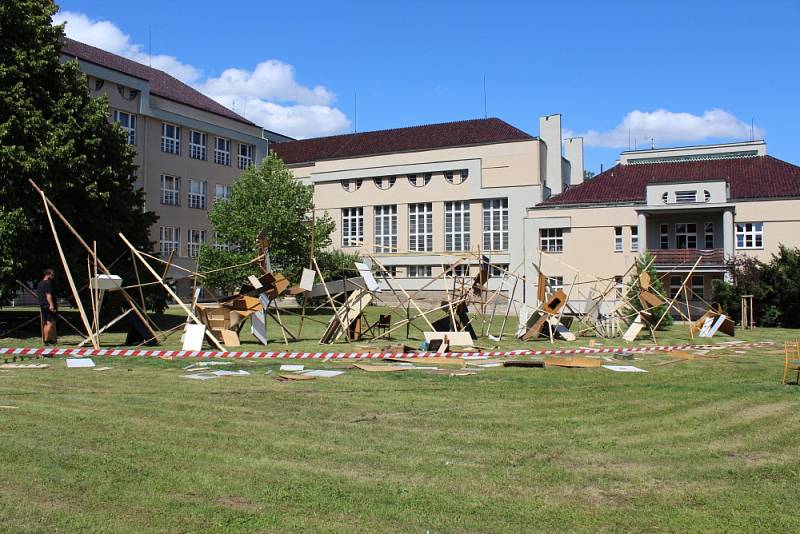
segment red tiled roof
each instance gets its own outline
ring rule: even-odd
[[[164,98],[250,125],[254,124],[215,101],[163,71],[150,67],[86,44],[65,37],[61,52],[68,56],[76,57],[84,61],[102,66],[149,82],[150,93]]]
[[[271,144],[270,147],[286,164],[312,162],[318,160],[353,157],[398,152],[484,144],[534,139],[536,138],[497,118],[486,118],[368,132],[339,135]]]
[[[725,179],[730,185],[730,200],[770,198],[800,197],[800,167],[769,156],[694,161],[617,165],[577,186],[571,187],[561,194],[542,202],[538,206],[594,204],[624,202],[643,202],[646,198],[646,186],[651,183],[691,181],[707,181]]]

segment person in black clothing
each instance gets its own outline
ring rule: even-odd
[[[56,320],[58,315],[57,310],[56,298],[53,291],[53,281],[55,273],[53,269],[49,268],[44,271],[44,276],[37,286],[37,294],[41,312],[42,322],[42,338],[45,344],[57,344]]]

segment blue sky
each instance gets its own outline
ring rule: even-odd
[[[628,129],[643,148],[653,136],[657,147],[749,138],[752,119],[757,137],[765,136],[770,154],[800,165],[800,149],[794,129],[800,120],[800,41],[797,37],[800,2],[785,1],[561,2],[281,2],[135,1],[67,0],[59,2],[71,36],[167,70],[268,128],[302,137],[379,129],[480,117],[484,115],[483,80],[486,76],[486,111],[536,136],[539,115],[561,112],[565,131],[586,137],[586,168],[598,172],[601,162],[607,168],[628,145]]]

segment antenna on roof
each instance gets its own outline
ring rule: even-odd
[[[354,92],[354,133],[358,132],[357,131],[357,94],[358,93]]]
[[[484,114],[484,118],[487,118],[487,103],[486,82],[486,77],[484,73],[483,78],[483,100]]]
[[[628,149],[630,152],[631,148],[631,131],[629,127],[628,132]]]
[[[152,27],[150,24],[148,27],[148,66],[152,68]]]
[[[651,149],[655,149],[655,146],[654,139],[655,138],[651,137]]]
[[[750,137],[750,141],[754,141],[754,119],[755,118],[751,117],[751,122]]]

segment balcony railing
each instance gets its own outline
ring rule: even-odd
[[[724,266],[724,250],[720,248],[714,249],[660,249],[650,250],[653,257],[655,265],[660,266],[693,265],[699,257],[703,259],[698,266],[702,267],[717,266]]]

